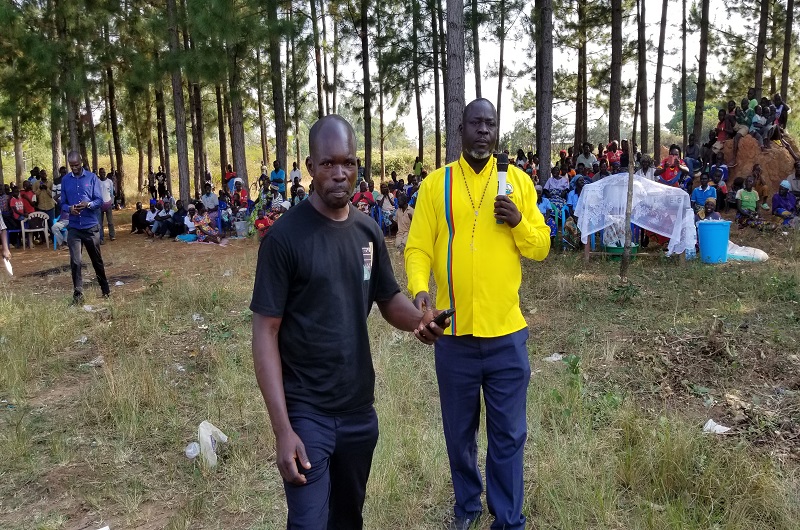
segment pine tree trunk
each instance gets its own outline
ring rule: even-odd
[[[273,108],[275,121],[276,143],[276,159],[282,168],[287,172],[287,129],[284,96],[282,85],[282,69],[280,59],[280,35],[274,31],[270,33],[268,45],[269,46],[270,70],[273,98]],[[270,25],[274,28],[278,23],[278,0],[267,0],[267,18]]]
[[[220,85],[216,85],[215,90],[216,94],[218,131],[220,155],[220,160],[222,179],[224,185],[224,176],[228,162],[227,142],[225,122],[225,116],[223,111],[222,92]]]
[[[755,88],[756,98],[760,100],[762,96],[762,91],[764,64],[766,51],[766,45],[767,29],[769,18],[769,12],[770,0],[760,0],[760,7],[759,30],[757,43],[755,69],[755,79],[754,84]]]
[[[84,131],[83,125],[83,121],[81,117],[79,107],[78,109],[78,113],[76,118],[78,133],[80,153],[82,158],[83,163],[88,167],[90,161],[87,148],[86,139],[86,135]]]
[[[74,97],[67,95],[67,116],[69,135],[69,150],[79,152],[80,150],[80,141],[78,131],[77,114],[78,112],[77,107],[77,103]]]
[[[657,61],[654,100],[654,142],[653,149],[654,153],[653,160],[660,160],[661,138],[661,120],[660,116],[661,98],[661,92],[666,32],[666,23],[668,4],[668,0],[663,0],[662,5],[662,10]]]
[[[302,167],[300,161],[300,144],[299,139],[300,135],[299,126],[299,117],[300,111],[298,97],[299,86],[296,51],[296,30],[291,32],[290,44],[288,48],[290,50],[291,78],[291,97],[292,109],[293,133],[295,148],[295,161],[298,168]],[[291,4],[289,8],[290,17],[294,18],[294,14]],[[287,78],[287,92],[289,87],[289,82]],[[287,164],[287,178],[288,176],[288,162]]]
[[[792,46],[793,16],[794,0],[787,0],[786,13],[786,19],[784,35],[784,44],[781,77],[781,86],[780,90],[783,102],[787,101],[788,93],[790,61]]]
[[[155,89],[156,113],[156,122],[158,146],[159,166],[163,169],[165,166],[165,160],[164,139],[163,132],[164,130],[163,125],[164,117],[162,113],[163,105],[163,92],[159,89]]]
[[[322,33],[323,41],[325,44],[322,51],[323,55],[323,64],[324,66],[323,77],[325,100],[325,110],[327,115],[331,113],[330,95],[331,89],[331,82],[328,73],[328,69],[327,28],[325,10],[324,0],[320,0],[320,9],[322,25]]]
[[[501,120],[502,93],[504,73],[504,52],[506,33],[505,27],[506,19],[506,0],[500,0],[499,5],[499,11],[500,25],[498,37],[499,37],[498,81],[496,108],[497,114],[497,146],[499,151],[500,142]]]
[[[150,94],[150,87],[147,87],[145,95],[146,114],[145,129],[147,150],[148,184],[149,182],[150,172],[153,172],[153,157],[152,124],[152,104]]]
[[[264,115],[263,100],[263,87],[262,68],[260,47],[256,46],[256,83],[257,103],[260,137],[260,141],[262,153],[262,163],[266,165],[268,157],[267,150],[267,141],[266,124]],[[312,0],[312,5],[314,4],[315,0]]]
[[[587,135],[587,125],[588,121],[587,116],[588,107],[587,84],[587,57],[586,18],[586,0],[578,0],[578,67],[576,113],[574,145],[579,145],[588,140]]]
[[[447,76],[445,81],[446,97],[446,158],[445,163],[453,162],[459,159],[462,149],[461,135],[457,133],[460,125],[465,104],[465,76],[463,0],[447,0]]]
[[[622,45],[622,0],[611,0],[611,53],[610,76],[609,99],[609,140],[620,140],[621,91]]]
[[[687,70],[687,24],[686,20],[687,16],[687,0],[682,0],[682,55],[681,78],[681,94],[682,116],[682,136],[683,140],[682,151],[685,154],[688,143],[688,131],[687,86],[686,82]]]
[[[89,133],[91,143],[92,157],[92,167],[93,171],[96,171],[98,167],[98,149],[95,128],[93,118],[91,105],[88,92],[84,92],[84,97],[88,123]]]
[[[448,119],[449,112],[448,103],[449,88],[448,85],[447,60],[447,52],[446,45],[447,41],[444,29],[444,10],[442,6],[442,0],[436,0],[437,4],[437,13],[439,32],[439,54],[441,63],[442,79],[442,88],[444,120],[445,125],[449,124]]]
[[[5,186],[4,169],[2,160],[2,156],[0,156],[0,186]]]
[[[229,78],[227,83],[223,86],[223,103],[225,115],[225,122],[227,126],[227,132],[230,145],[231,160],[235,168],[235,164],[233,152],[233,126],[231,108],[231,100],[229,91],[230,81]]]
[[[365,148],[364,165],[364,177],[367,181],[371,180],[370,176],[371,172],[372,143],[371,126],[371,80],[369,70],[369,7],[370,3],[369,0],[360,0],[360,27],[361,57],[363,77],[362,81],[364,93],[364,144]]]
[[[169,50],[176,62],[171,71],[171,80],[173,96],[173,103],[175,122],[175,134],[177,154],[179,197],[184,203],[188,203],[190,196],[190,181],[188,163],[188,148],[186,118],[186,111],[181,70],[177,58],[179,51],[176,5],[175,0],[167,0],[167,13],[169,24]]]
[[[709,5],[711,0],[701,0],[700,45],[698,68],[698,76],[696,102],[693,129],[696,141],[702,141],[703,117],[705,102],[706,77],[708,46]]]
[[[108,83],[108,94],[110,118],[116,165],[116,170],[118,174],[117,180],[118,192],[123,202],[125,195],[125,180],[123,156],[121,144],[119,127],[117,115],[117,108],[115,86],[112,67],[108,66],[106,70],[106,74]]]
[[[200,167],[199,173],[200,175],[201,195],[202,193],[202,187],[205,182],[205,176],[207,169],[207,161],[205,155],[206,150],[205,143],[205,128],[203,116],[203,110],[201,90],[199,83],[195,82],[192,87],[194,94],[195,114],[197,122],[197,131],[198,137],[197,142],[199,151],[197,157]]]
[[[551,157],[552,111],[553,87],[553,15],[552,0],[536,0],[535,9],[539,24],[538,25],[536,48],[536,78],[537,82],[536,107],[536,148],[540,161],[539,175],[542,183],[548,177]]]
[[[243,89],[241,82],[241,67],[238,60],[238,52],[229,52],[229,80],[231,115],[231,131],[233,164],[237,177],[242,178],[244,184],[244,188],[248,188],[249,184],[245,146],[244,123],[242,96],[241,92]],[[276,128],[279,126],[276,120]]]
[[[435,136],[435,167],[441,167],[441,124],[440,119],[441,115],[440,96],[439,45],[438,47],[439,38],[437,20],[437,10],[435,2],[431,1],[430,11],[431,17],[431,33],[433,37],[433,46],[432,44],[433,58],[434,92],[434,110],[435,114],[434,118]],[[382,146],[382,167],[383,169],[383,144]],[[384,176],[383,171],[382,169],[382,177]]]
[[[15,162],[15,171],[16,185],[21,188],[25,166],[23,147],[23,140],[21,133],[19,119],[17,113],[12,114],[12,131],[14,148]]]
[[[51,142],[52,164],[52,173],[53,178],[58,175],[58,171],[61,166],[62,156],[61,158],[62,146],[61,138],[62,134],[61,126],[62,122],[62,116],[60,112],[60,98],[58,86],[54,84],[51,88],[50,115]]]
[[[769,75],[770,87],[769,96],[771,99],[773,95],[777,93],[777,83],[776,68],[772,65],[774,65],[778,55],[777,46],[777,37],[780,30],[778,26],[779,10],[781,7],[778,2],[774,2],[771,20],[772,22],[772,26],[770,32],[771,49]]]
[[[411,4],[412,12],[412,80],[414,88],[415,105],[417,120],[418,152],[418,156],[422,161],[424,148],[424,139],[423,120],[421,104],[421,92],[419,80],[420,74],[419,62],[420,62],[418,49],[419,45],[419,37],[420,11],[419,0],[412,0]]]
[[[138,176],[137,186],[137,193],[143,189],[144,173],[144,157],[145,155],[143,141],[143,133],[140,122],[138,110],[136,106],[135,100],[132,96],[129,100],[130,109],[134,130],[134,135],[138,159],[137,178]]]
[[[317,14],[316,0],[310,0],[310,7],[314,48],[314,52],[316,71],[317,105],[317,119],[324,117],[323,96],[323,83],[322,64],[319,25]]]
[[[338,67],[339,61],[339,33],[338,18],[334,18],[333,25],[333,39],[332,72],[333,77],[331,82],[332,104],[331,110],[335,115],[337,111]]]
[[[648,121],[647,117],[648,107],[647,76],[647,43],[645,19],[645,6],[646,0],[638,0],[637,5],[639,9],[638,18],[638,74],[637,85],[641,123],[640,153],[646,153],[648,150]]]
[[[162,165],[163,170],[167,178],[167,188],[172,194],[172,182],[169,138],[166,114],[166,108],[164,100],[162,82],[160,78],[157,83],[156,92],[157,111],[159,114],[160,129],[161,134],[163,154]]]
[[[481,81],[480,50],[480,40],[479,29],[480,25],[479,21],[478,0],[472,0],[471,5],[471,20],[472,24],[471,31],[473,50],[473,62],[475,81],[476,98],[482,98]]]

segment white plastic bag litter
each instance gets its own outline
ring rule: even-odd
[[[217,458],[216,449],[217,443],[227,443],[228,437],[221,431],[211,423],[207,421],[203,421],[198,428],[198,439],[200,446],[200,452],[206,464],[210,467],[214,467],[217,462]]]
[[[717,434],[722,434],[726,433],[732,429],[717,423],[712,419],[710,419],[703,425],[703,432]]]
[[[751,247],[745,247],[739,246],[730,241],[728,242],[727,257],[730,260],[761,262],[767,261],[769,257],[767,253],[762,250]]]

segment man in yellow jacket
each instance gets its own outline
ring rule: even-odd
[[[482,482],[477,460],[477,435],[480,412],[480,390],[484,393],[488,441],[486,472],[488,510],[496,518],[491,528],[524,529],[526,520],[523,514],[523,449],[527,434],[526,413],[526,394],[531,371],[526,344],[529,329],[518,304],[521,275],[520,256],[543,261],[550,249],[550,231],[538,209],[536,193],[529,176],[514,166],[508,167],[506,193],[497,196],[498,184],[497,164],[492,152],[498,138],[496,108],[487,99],[477,99],[465,107],[459,132],[462,136],[462,154],[459,160],[431,173],[421,185],[405,252],[405,261],[410,291],[418,308],[431,307],[428,282],[432,268],[437,288],[436,307],[455,309],[450,328],[435,345],[435,360],[446,443],[455,495],[454,517],[450,529],[467,529],[481,515]]]

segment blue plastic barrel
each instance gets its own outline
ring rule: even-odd
[[[722,263],[727,263],[727,252],[731,221],[726,221],[703,220],[697,223],[701,262],[709,264]]]

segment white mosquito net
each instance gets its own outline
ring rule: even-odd
[[[669,238],[668,254],[681,253],[688,248],[694,248],[696,241],[696,231],[694,225],[694,214],[691,208],[689,195],[682,189],[664,185],[639,176],[634,176],[634,187],[631,222],[644,229]],[[582,241],[585,245],[591,234],[604,230],[604,245],[624,244],[624,226],[629,174],[621,173],[584,186],[575,209]]]

